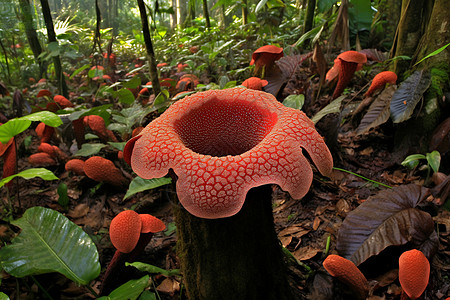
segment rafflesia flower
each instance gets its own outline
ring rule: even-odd
[[[171,168],[178,177],[176,188],[178,197],[182,205],[193,215],[203,218],[222,218],[234,215],[241,209],[247,193],[251,188],[266,184],[277,184],[295,199],[301,198],[308,192],[313,176],[310,164],[303,154],[303,149],[307,151],[312,160],[322,174],[329,175],[332,169],[332,157],[321,136],[315,131],[313,123],[301,111],[283,106],[271,94],[243,88],[236,88],[224,90],[212,90],[195,94],[184,98],[171,106],[161,116],[150,123],[140,134],[129,141],[124,150],[124,158],[139,176],[146,179],[165,176]]]

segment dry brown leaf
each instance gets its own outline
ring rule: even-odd
[[[291,235],[300,231],[305,230],[301,227],[295,226],[291,226],[289,227],[288,227],[279,232],[278,236],[282,237],[283,236]]]
[[[290,236],[283,236],[285,237],[280,237],[279,239],[283,246],[286,247],[292,242],[292,238],[294,237]]]
[[[174,295],[174,293],[180,290],[180,283],[177,281],[171,278],[167,278],[162,281],[162,283],[157,287],[157,291],[163,293]]]
[[[319,217],[315,217],[314,222],[313,220],[313,224],[312,226],[313,230],[317,230],[321,222],[321,221]]]
[[[321,250],[313,248],[310,246],[305,246],[307,247],[303,247],[297,250],[293,253],[294,257],[300,261],[303,261],[308,260],[312,258],[320,252]]]
[[[88,205],[84,203],[77,205],[74,209],[69,211],[67,214],[67,216],[74,219],[84,217],[82,216],[86,216],[90,209]]]

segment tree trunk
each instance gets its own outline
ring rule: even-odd
[[[304,22],[303,30],[303,34],[310,31],[312,28],[313,27],[314,13],[316,5],[316,0],[308,0],[307,5],[307,7]]]
[[[35,60],[39,66],[39,77],[42,78],[46,70],[46,66],[43,61],[38,56],[42,53],[42,48],[38,38],[36,30],[33,23],[33,17],[29,0],[19,0],[19,5],[20,5],[22,21],[23,21],[28,42],[35,58]]]
[[[242,0],[242,19],[243,25],[246,25],[248,22],[248,0]]]
[[[203,0],[203,16],[204,14],[206,28],[210,28],[211,27],[210,22],[209,13],[208,9],[207,0]]]
[[[150,34],[147,15],[144,0],[137,0],[139,8],[142,26],[142,28],[146,49],[150,72],[150,77],[152,81],[153,91],[156,97],[161,91],[157,70],[156,64],[155,55]]]
[[[416,66],[417,69],[423,69],[434,70],[432,73],[432,85],[425,94],[424,101],[420,110],[407,121],[399,124],[395,134],[396,152],[402,153],[398,158],[398,162],[408,154],[429,152],[428,148],[433,131],[442,119],[449,116],[448,109],[442,109],[442,102],[443,92],[448,92],[450,88],[448,80],[444,78],[450,75],[450,49],[446,48],[444,51],[427,59]],[[450,2],[446,0],[436,0],[432,8],[430,17],[418,19],[408,15],[410,13],[417,17],[417,10],[406,11],[405,19],[410,20],[408,27],[402,22],[399,23],[399,36],[401,31],[406,32],[410,32],[410,39],[417,40],[417,33],[420,28],[424,28],[422,35],[418,37],[419,40],[414,48],[410,44],[409,38],[403,37],[405,40],[400,43],[400,35],[398,39],[397,49],[396,53],[400,53],[413,57],[412,63],[408,62],[406,66],[412,69],[409,64],[414,64],[422,58],[447,44],[450,39],[450,24],[447,13],[450,9]],[[430,9],[424,2],[422,15]],[[396,64],[396,72],[403,70],[403,65]],[[400,48],[400,45],[404,45],[404,49]],[[443,76],[439,74],[448,74]]]
[[[412,57],[417,47],[423,33],[424,25],[424,12],[425,0],[419,0],[413,1],[407,0],[403,0],[402,4],[400,20],[397,28],[396,37],[393,47],[394,56],[408,56]],[[396,60],[394,63],[394,71],[401,78],[404,71],[405,71],[409,68],[411,61],[403,60]]]
[[[201,300],[240,299],[275,299],[279,300],[292,299],[291,291],[287,280],[281,247],[274,228],[271,198],[272,190],[270,184],[249,190],[246,200],[240,212],[232,217],[220,219],[204,219],[196,217],[187,212],[179,203],[174,207],[177,226],[177,234],[178,240],[177,249],[187,293],[189,299]]]
[[[58,43],[57,41],[50,10],[48,0],[40,0],[44,19],[46,25],[48,37],[48,42],[50,43],[54,42]],[[65,97],[69,97],[68,96],[67,86],[62,69],[60,57],[61,56],[57,55],[53,57],[53,61],[54,65],[56,78],[57,78],[59,93]]]
[[[178,26],[184,26],[184,25],[186,18],[186,8],[185,4],[186,2],[182,0],[175,0],[177,5],[176,4],[177,22]]]
[[[188,10],[186,18],[184,23],[184,27],[187,27],[191,25],[193,20],[195,19],[195,0],[189,0],[187,6],[188,4]]]

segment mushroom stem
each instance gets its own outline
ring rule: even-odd
[[[139,240],[137,244],[133,250],[129,253],[123,253],[118,250],[116,250],[114,255],[109,264],[105,272],[100,289],[100,296],[104,296],[109,294],[116,288],[131,279],[132,279],[133,273],[137,270],[133,267],[129,267],[125,266],[125,262],[133,262],[143,251],[152,238],[154,233],[141,233]]]
[[[281,248],[275,231],[272,210],[271,184],[250,189],[247,195],[242,210],[235,215],[227,218],[213,219],[207,219],[195,217],[183,208],[180,204],[176,205],[174,210],[176,219],[178,243],[177,249],[181,262],[181,266],[184,280],[189,299],[293,299],[285,271]]]

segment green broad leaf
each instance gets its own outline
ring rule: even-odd
[[[314,115],[311,119],[315,125],[322,117],[332,113],[336,113],[340,112],[340,109],[342,101],[347,96],[343,95],[335,99],[321,110]]]
[[[264,6],[267,2],[269,0],[260,0],[257,5],[255,9],[255,14],[257,14]]]
[[[134,89],[141,85],[141,78],[138,76],[136,76],[128,80],[123,81],[122,84],[125,88]]]
[[[159,187],[164,185],[169,184],[172,182],[170,178],[162,177],[163,178],[144,179],[140,177],[135,177],[131,182],[127,191],[123,199],[124,200],[133,195],[139,192],[141,192]]]
[[[27,120],[12,119],[0,126],[0,142],[4,144],[5,144],[13,137],[19,134],[24,131],[31,125],[31,121]]]
[[[2,292],[0,292],[0,300],[10,300],[10,299],[7,295]]]
[[[317,35],[323,28],[323,26],[319,26],[312,29],[304,34],[294,43],[293,47],[298,47],[302,45],[305,41],[310,39]]]
[[[59,178],[54,175],[54,173],[47,169],[43,168],[31,168],[23,171],[17,174],[12,175],[8,177],[4,178],[0,181],[0,188],[2,187],[16,177],[20,177],[26,179],[26,180],[38,177],[44,180],[58,180]]]
[[[74,71],[70,77],[68,78],[71,79],[72,79],[77,75],[86,69],[90,67],[90,66],[91,65],[87,64],[83,66]]]
[[[148,290],[144,290],[146,291],[143,291],[138,300],[157,300],[156,294]]]
[[[106,147],[107,145],[100,143],[86,143],[82,145],[82,148],[77,151],[74,155],[77,156],[89,156],[98,154],[102,148]]]
[[[25,211],[21,218],[12,222],[12,224],[21,228],[22,230],[20,234],[12,240],[12,244],[6,246],[0,249],[0,257],[1,263],[5,271],[13,276],[21,278],[27,276],[55,272],[59,272],[71,280],[79,284],[86,285],[100,274],[100,269],[99,256],[96,248],[90,237],[79,227],[62,214],[51,209],[40,207],[32,207]]]
[[[401,161],[401,165],[402,165],[410,169],[416,168],[419,163],[419,160],[424,159],[427,157],[421,154],[414,154],[406,157],[402,163]]]
[[[66,210],[68,209],[69,199],[67,190],[67,186],[65,183],[61,182],[58,186],[57,191],[59,197],[58,200],[58,204],[59,204]]]
[[[439,152],[435,150],[430,153],[428,153],[426,154],[426,158],[428,163],[436,174],[439,170],[441,160],[441,156]]]
[[[228,81],[225,85],[223,89],[233,88],[236,87],[237,82],[235,81]]]
[[[438,54],[447,48],[450,44],[449,42],[448,44],[447,44],[440,48],[434,51],[426,56],[420,60],[415,64],[414,65],[413,67],[417,65],[423,61],[429,58]]]
[[[50,57],[55,57],[59,55],[60,55],[60,50],[59,43],[55,41],[56,42],[52,42],[47,45],[50,52],[50,54],[49,52]]]
[[[90,69],[88,73],[89,78],[100,77],[102,77],[104,74],[102,69],[94,68],[95,69]]]
[[[158,112],[161,113],[168,107],[169,103],[168,98],[169,100],[169,92],[166,90],[162,90],[157,96],[154,101],[152,105],[152,107],[158,108]]]
[[[146,272],[152,274],[160,274],[164,276],[169,277],[177,275],[180,275],[180,270],[178,269],[171,270],[167,270],[148,264],[140,262],[135,262],[131,263],[125,263],[126,266],[132,266],[143,272]]]
[[[268,0],[267,3],[268,8],[271,9],[277,7],[284,7],[286,6],[284,2],[280,0]]]
[[[284,106],[300,110],[304,104],[305,98],[303,94],[293,95],[295,94],[291,95],[290,95],[284,99],[282,103]]]
[[[125,299],[130,300],[134,300],[138,298],[144,290],[144,289],[148,287],[150,283],[150,279],[149,274],[139,279],[131,280],[120,286],[110,293],[110,295],[101,297],[96,300],[121,300]]]
[[[109,144],[115,148],[121,151],[123,151],[123,150],[125,146],[126,142],[108,142],[108,144]]]
[[[116,98],[117,96],[120,103],[128,104],[128,105],[132,104],[135,100],[133,93],[128,89],[126,88],[122,88],[112,94],[115,96]]]
[[[90,109],[83,109],[73,112],[68,118],[72,121],[79,119],[81,117],[88,115],[98,115],[102,116],[105,120],[105,122],[109,121],[110,114],[106,111],[111,108],[113,104],[107,104],[105,105],[98,106]]]
[[[18,118],[20,120],[39,121],[44,123],[49,126],[53,127],[57,127],[63,124],[63,123],[60,117],[54,113],[47,111],[41,111],[29,115]]]

